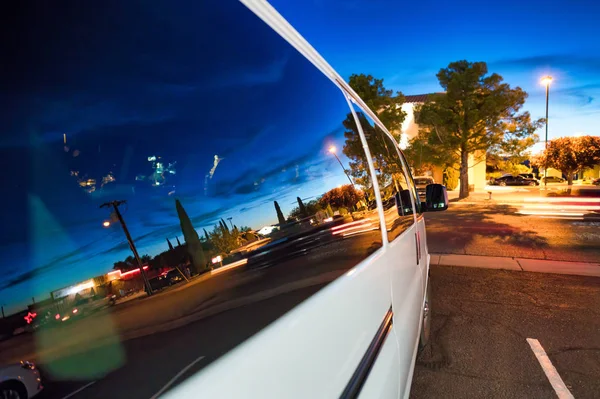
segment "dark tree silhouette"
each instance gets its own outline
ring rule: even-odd
[[[305,218],[309,216],[307,212],[306,208],[300,197],[297,197],[298,207],[300,214],[303,218]]]
[[[286,222],[286,220],[277,201],[274,201],[274,204],[277,215],[278,221],[280,225],[284,225]]]

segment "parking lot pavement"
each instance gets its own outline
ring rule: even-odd
[[[538,340],[567,387],[575,398],[598,398],[600,394],[600,277],[574,276],[440,266],[433,266],[431,272],[433,318],[431,344],[418,356],[410,398],[557,398],[556,394],[526,339],[531,338]]]

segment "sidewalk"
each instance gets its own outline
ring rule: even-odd
[[[575,275],[600,277],[600,263],[576,262],[559,261],[535,259],[506,257],[469,255],[445,254],[435,254],[431,253],[431,265],[469,267],[493,269],[502,269],[506,270]]]

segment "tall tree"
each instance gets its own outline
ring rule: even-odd
[[[192,262],[193,267],[197,270],[198,274],[206,268],[206,260],[198,234],[194,228],[185,210],[178,199],[176,199],[176,208],[185,242],[187,245],[187,250]]]
[[[224,229],[228,232],[229,232],[229,227],[228,227],[226,222],[222,217],[221,219],[222,225]]]
[[[527,146],[535,141],[534,133],[543,123],[542,119],[533,122],[528,112],[519,113],[528,95],[519,87],[511,88],[498,73],[489,75],[486,62],[469,62],[464,60],[450,63],[447,68],[441,69],[437,75],[438,81],[445,92],[429,96],[426,102],[416,111],[416,120],[429,144],[434,144],[438,150],[455,154],[460,163],[460,198],[467,198],[469,191],[468,171],[469,163],[469,155],[480,151],[484,152],[488,150],[513,153],[525,150]]]
[[[173,250],[174,248],[172,244],[171,243],[167,237],[166,240],[168,244],[169,250]]]
[[[280,225],[284,225],[286,222],[286,220],[277,201],[274,201],[274,204],[277,215],[278,221]]]
[[[180,246],[181,246],[181,244],[178,238],[179,237],[176,237],[177,245]]]
[[[338,188],[334,188],[325,193],[319,200],[321,206],[325,208],[329,205],[333,205],[334,207],[339,208],[343,207],[352,210],[356,204],[364,197],[363,193],[355,189],[353,185],[348,184],[342,186]]]
[[[307,212],[306,208],[301,198],[299,197],[297,197],[298,207],[299,211],[303,218],[305,218],[309,216]]]
[[[406,114],[401,110],[401,106],[404,101],[404,97],[401,92],[393,93],[393,91],[385,88],[383,83],[383,79],[377,79],[370,75],[360,74],[352,74],[349,79],[349,84],[352,88],[361,98],[372,111],[377,114],[378,118],[386,127],[390,132],[397,131],[398,136]]]
[[[210,242],[210,238],[209,234],[206,229],[203,229],[204,234],[206,241],[206,242]]]
[[[600,137],[594,136],[583,136],[581,137],[564,137],[552,140],[548,144],[547,148],[537,162],[540,167],[550,167],[559,170],[567,176],[568,184],[572,185],[574,175],[586,168],[594,167],[595,165],[600,164]]]
[[[401,127],[406,115],[400,108],[404,100],[404,96],[399,91],[394,95],[393,91],[385,88],[383,84],[383,79],[377,79],[370,75],[354,74],[349,78],[349,84],[365,102],[371,111],[375,113],[390,132],[397,143],[401,140]],[[342,152],[350,159],[350,174],[354,177],[354,181],[363,187],[368,197],[372,197],[373,193],[367,161],[359,134],[357,125],[352,114],[348,114],[343,124],[346,129],[345,134],[345,144]],[[361,112],[358,112],[359,121],[373,155],[383,153],[383,131],[377,126],[371,124],[370,119]]]

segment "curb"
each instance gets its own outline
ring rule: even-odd
[[[537,259],[470,255],[445,254],[430,254],[431,258],[430,265],[468,267],[490,269],[500,269],[504,270],[560,274],[586,276],[600,277],[600,263],[576,262]]]

